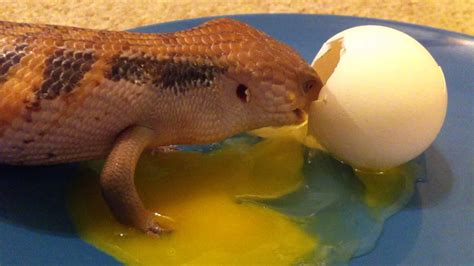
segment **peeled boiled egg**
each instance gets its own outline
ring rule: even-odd
[[[372,170],[383,170],[398,166],[418,156],[431,145],[442,127],[447,109],[447,93],[443,71],[428,51],[419,43],[407,34],[388,27],[367,25],[348,29],[337,34],[325,42],[313,61],[312,65],[320,76],[324,84],[317,101],[312,103],[308,121],[309,134],[313,135],[327,150],[337,158],[359,169]]]

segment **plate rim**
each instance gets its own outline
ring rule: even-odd
[[[194,23],[194,22],[198,23],[214,19],[223,18],[235,18],[268,17],[275,17],[279,16],[284,17],[298,16],[307,17],[322,17],[334,19],[339,19],[358,20],[370,22],[392,24],[399,26],[403,26],[410,27],[426,31],[436,32],[444,35],[448,35],[469,40],[474,42],[474,35],[445,29],[411,23],[385,19],[355,16],[343,15],[321,14],[297,13],[254,13],[250,14],[246,13],[247,14],[233,14],[210,16],[196,17],[198,18],[181,19],[144,25],[126,29],[128,31],[140,32],[149,28],[160,26],[160,27],[178,23],[189,22]]]

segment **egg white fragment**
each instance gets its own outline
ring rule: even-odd
[[[333,155],[359,169],[382,170],[394,167],[413,159],[429,147],[441,129],[447,111],[447,92],[443,72],[429,52],[419,43],[407,34],[391,28],[379,26],[359,26],[338,33],[326,42],[316,56],[312,64],[325,84],[320,93],[319,99],[312,104],[309,119],[309,132]]]

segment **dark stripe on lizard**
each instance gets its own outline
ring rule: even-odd
[[[27,44],[19,44],[13,49],[15,50],[5,50],[7,49],[0,50],[0,83],[4,82],[7,78],[8,72],[11,68],[19,63],[22,57],[26,56],[26,50],[28,46]]]
[[[143,57],[127,58],[129,57],[116,57],[112,59],[110,72],[106,73],[105,77],[113,81],[118,81],[122,79],[138,85],[151,84],[158,88],[171,90],[176,94],[185,94],[189,89],[198,88],[210,87],[218,75],[223,73],[227,70],[212,65],[204,64],[199,64],[191,62],[175,62],[172,60],[159,60]]]
[[[36,92],[37,99],[46,99],[50,100],[55,98],[62,94],[71,92],[82,79],[86,73],[90,70],[92,65],[96,60],[95,55],[93,51],[76,51],[68,49],[57,49],[45,62],[45,69],[43,73],[44,80],[40,87]]]

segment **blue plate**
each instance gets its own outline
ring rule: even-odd
[[[425,153],[428,176],[426,182],[418,184],[416,195],[406,208],[389,219],[374,251],[351,261],[351,265],[393,265],[397,264],[422,265],[440,264],[445,265],[474,264],[474,188],[473,184],[474,164],[474,37],[452,32],[407,24],[378,20],[349,17],[310,15],[253,15],[232,17],[255,26],[298,50],[309,63],[323,42],[336,33],[351,27],[368,24],[389,26],[407,33],[423,44],[431,53],[444,70],[449,96],[448,112],[444,127],[435,142]],[[117,261],[78,238],[66,211],[65,191],[75,173],[77,165],[63,165],[59,166],[27,168],[0,166],[0,265],[46,265],[69,265],[116,265]],[[211,18],[203,18],[143,27],[132,30],[139,32],[169,32],[190,28]]]

